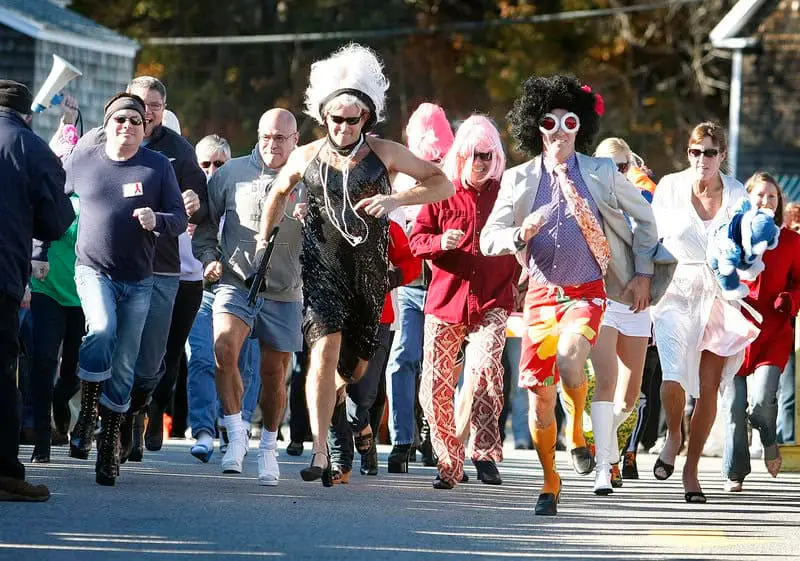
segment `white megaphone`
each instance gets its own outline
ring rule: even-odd
[[[57,55],[53,54],[53,64],[50,73],[34,99],[31,108],[32,112],[39,113],[44,111],[53,105],[57,105],[61,103],[63,96],[60,92],[66,84],[76,77],[83,76],[81,72],[67,61]]]

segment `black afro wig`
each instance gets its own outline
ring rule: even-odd
[[[531,156],[541,154],[543,146],[539,123],[544,114],[555,109],[565,109],[578,115],[581,124],[576,140],[576,148],[578,152],[588,153],[599,130],[599,116],[595,110],[596,97],[594,93],[584,90],[582,84],[573,75],[558,75],[550,77],[535,76],[528,79],[522,84],[522,94],[515,101],[507,117],[511,124],[511,135],[516,141],[520,150]]]

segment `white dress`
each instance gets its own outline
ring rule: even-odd
[[[721,175],[724,186],[722,204],[715,217],[707,224],[700,219],[692,203],[693,171],[687,170],[666,176],[659,182],[652,205],[659,233],[663,240],[663,245],[679,260],[673,278],[663,298],[652,309],[655,339],[659,354],[664,381],[677,381],[688,394],[695,397],[699,395],[699,364],[702,351],[708,349],[727,358],[724,368],[722,390],[739,369],[744,359],[744,350],[758,333],[735,306],[721,299],[721,291],[711,270],[706,263],[707,230],[717,224],[730,219],[737,201],[747,194],[742,184],[732,177]]]

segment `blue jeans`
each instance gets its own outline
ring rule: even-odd
[[[511,415],[513,432],[515,444],[527,447],[532,447],[532,441],[528,421],[529,404],[528,399],[528,390],[519,388],[518,384],[521,349],[521,337],[507,337],[502,360],[504,368],[509,368],[511,373],[510,379]]]
[[[204,290],[200,308],[193,323],[186,346],[187,364],[187,395],[189,411],[189,422],[195,439],[202,430],[212,435],[216,435],[216,423],[219,405],[215,383],[215,366],[212,313],[214,298],[214,294]],[[250,422],[260,393],[260,380],[258,364],[259,356],[258,341],[247,338],[240,354],[239,365],[244,387],[242,418]]]
[[[352,468],[354,453],[354,447],[353,436],[362,432],[370,423],[370,410],[375,401],[380,385],[381,376],[385,369],[392,334],[390,330],[390,324],[380,324],[378,328],[379,346],[368,364],[366,372],[361,380],[347,386],[347,391],[345,412],[335,412],[328,433],[328,443],[331,455],[332,461],[347,470]]]
[[[123,413],[128,410],[134,379],[134,366],[139,352],[140,342],[150,306],[150,299],[153,287],[153,276],[139,281],[115,281],[87,266],[77,265],[75,276],[77,290],[86,320],[87,332],[80,347],[78,375],[81,380],[92,382],[104,382],[100,403],[112,411]]]
[[[142,337],[139,353],[135,365],[134,390],[147,394],[148,398],[152,395],[165,370],[163,366],[175,299],[179,288],[180,276],[154,274],[153,279],[153,289],[148,313]]]
[[[748,406],[748,377],[735,376],[733,384],[726,397],[725,406],[728,413],[728,422],[726,426],[725,443],[723,455],[723,475],[734,481],[742,481],[751,471],[747,432]],[[765,459],[773,458],[776,443],[777,392],[781,370],[774,366],[761,366],[751,375],[750,390],[749,421],[753,428],[758,430],[765,453]],[[769,447],[774,448],[771,455]]]
[[[400,287],[398,291],[397,305],[398,303],[400,326],[393,341],[386,371],[386,390],[390,406],[389,425],[390,436],[393,444],[411,444],[414,440],[416,429],[415,413],[416,381],[421,371],[421,363],[423,355],[424,319],[423,310],[426,290],[420,287]]]
[[[796,398],[795,393],[795,363],[794,352],[791,352],[786,367],[780,379],[778,398],[777,441],[782,444],[794,443],[795,439],[795,402]]]
[[[240,353],[239,362],[240,373],[243,383],[242,417],[245,422],[250,423],[255,409],[259,403],[261,388],[260,363],[260,347],[259,340],[251,335],[246,340]],[[219,418],[222,418],[223,414],[220,403],[218,411]]]

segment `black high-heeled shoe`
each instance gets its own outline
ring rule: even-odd
[[[333,477],[330,456],[327,452],[313,452],[310,466],[300,471],[301,477],[304,481],[314,481],[321,479],[324,487],[333,487]],[[320,454],[326,456],[327,463],[325,468],[313,465],[314,457]]]

